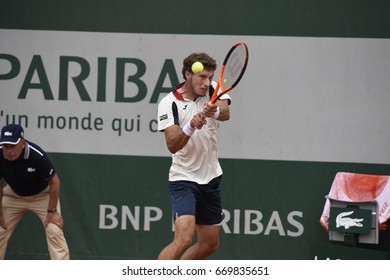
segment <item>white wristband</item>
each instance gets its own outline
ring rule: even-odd
[[[219,117],[220,113],[220,108],[218,105],[217,109],[218,110],[214,113],[213,118],[216,119]]]
[[[190,121],[183,127],[182,131],[183,129],[183,133],[190,137],[192,136],[195,130],[195,128],[191,127]]]

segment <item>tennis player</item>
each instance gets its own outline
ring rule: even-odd
[[[160,252],[158,259],[205,259],[216,251],[219,246],[220,225],[224,217],[222,211],[220,185],[223,173],[218,159],[218,121],[227,121],[230,117],[229,105],[230,97],[226,94],[214,104],[209,103],[210,97],[214,91],[216,83],[212,80],[217,66],[215,60],[205,53],[193,53],[183,60],[182,74],[185,81],[177,86],[174,90],[161,100],[158,107],[158,130],[164,132],[168,150],[172,153],[172,164],[170,168],[168,185],[173,214],[175,232],[173,241]],[[196,62],[202,62],[203,70],[199,73],[194,73],[191,66]],[[196,233],[198,241],[193,242]]]

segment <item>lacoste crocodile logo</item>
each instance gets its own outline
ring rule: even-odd
[[[362,219],[346,217],[351,215],[355,212],[354,211],[351,211],[347,212],[343,212],[336,216],[336,226],[337,228],[342,227],[346,228],[344,229],[348,229],[351,227],[363,227],[363,224],[360,223],[363,222],[364,219]]]

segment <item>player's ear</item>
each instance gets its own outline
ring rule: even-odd
[[[193,73],[190,71],[186,70],[185,73],[186,80],[190,78]]]

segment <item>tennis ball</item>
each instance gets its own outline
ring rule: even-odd
[[[202,72],[204,68],[203,64],[201,62],[197,61],[193,63],[191,69],[194,74],[198,74]]]

